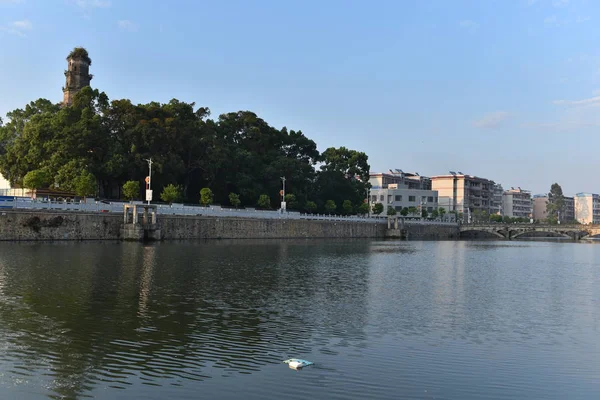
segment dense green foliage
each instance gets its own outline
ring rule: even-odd
[[[373,205],[372,210],[373,214],[378,215],[382,213],[384,208],[382,203],[377,203]]]
[[[50,185],[51,181],[51,177],[47,170],[43,169],[33,170],[28,172],[25,176],[23,180],[23,185],[25,188],[32,189],[46,188]]]
[[[232,192],[232,193],[229,194],[229,202],[232,206],[236,208],[240,206],[241,202],[238,194]]]
[[[388,207],[387,211],[387,215],[389,216],[393,216],[397,214],[397,211],[392,207]]]
[[[161,200],[170,204],[179,201],[181,197],[181,188],[178,186],[171,184],[169,184],[163,188],[163,190],[160,195]]]
[[[133,200],[137,197],[139,196],[140,190],[140,182],[138,181],[133,181],[131,180],[124,183],[122,190],[123,188],[123,197],[128,200]]]
[[[198,204],[200,188],[211,188],[216,204],[229,204],[229,193],[239,194],[240,205],[254,206],[259,196],[264,194],[271,199],[278,199],[282,176],[286,177],[286,192],[296,198],[287,207],[308,210],[307,201],[315,202],[318,211],[324,212],[326,199],[340,205],[347,199],[354,205],[362,203],[366,196],[369,168],[366,154],[345,148],[328,148],[320,155],[316,143],[299,131],[274,128],[250,111],[242,111],[223,114],[213,121],[208,109],[173,99],[165,104],[155,102],[135,105],[127,99],[110,101],[103,92],[86,87],[77,94],[71,106],[62,106],[40,99],[9,113],[0,128],[0,173],[16,185],[22,185],[25,175],[30,171],[44,169],[50,176],[50,185],[56,183],[63,190],[75,191],[77,178],[91,173],[97,180],[98,195],[105,198],[129,197],[122,192],[123,184],[130,180],[141,183],[148,174],[147,158],[152,158],[152,187],[159,193],[169,184],[181,187],[181,201]]]
[[[557,182],[551,185],[550,193],[549,191],[548,196],[548,200],[546,208],[547,212],[547,218],[549,223],[556,223],[559,219],[562,212],[564,216],[565,202],[563,193],[562,188]]]
[[[364,202],[360,204],[360,205],[357,209],[357,213],[360,215],[364,215],[369,213],[369,204],[366,202]]]
[[[270,198],[267,194],[263,194],[259,196],[257,203],[257,207],[261,209],[270,209],[271,207],[271,203]]]
[[[97,181],[93,174],[85,171],[82,171],[81,175],[75,179],[75,193],[79,196],[83,197],[90,196],[95,196],[97,187],[96,183]]]
[[[326,212],[326,213],[331,214],[335,213],[337,206],[334,200],[327,200],[324,207]]]
[[[200,190],[200,202],[203,206],[207,207],[213,203],[214,199],[214,195],[211,189],[206,187]]]
[[[92,61],[86,49],[82,47],[76,47],[71,51],[67,57],[67,61],[70,58],[80,58],[86,61],[90,66],[92,62]]]

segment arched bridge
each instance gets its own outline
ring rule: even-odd
[[[600,235],[600,225],[550,225],[528,224],[469,224],[460,226],[460,231],[461,235],[466,232],[485,232],[496,236],[503,239],[516,239],[522,236],[536,232],[549,234],[556,236],[578,240],[584,237],[590,237]]]

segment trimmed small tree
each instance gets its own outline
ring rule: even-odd
[[[428,216],[428,211],[424,208],[422,208],[421,213],[421,217],[423,218],[427,218]]]
[[[180,187],[172,184],[170,184],[165,187],[164,187],[162,192],[160,195],[161,200],[170,204],[177,201],[181,198],[181,191]]]
[[[207,207],[212,204],[214,197],[212,190],[209,188],[205,187],[200,190],[200,202],[203,206]]]
[[[412,206],[408,208],[408,213],[412,215],[413,215],[417,214],[418,210],[416,207]]]
[[[240,206],[241,202],[239,195],[235,193],[231,192],[230,194],[229,192],[229,200],[230,204],[236,208],[237,208]]]
[[[440,218],[444,218],[444,215],[445,217],[446,212],[445,208],[441,207],[438,210]]]
[[[312,214],[313,213],[317,210],[317,204],[313,201],[307,201],[305,205],[305,208],[307,212]]]
[[[393,216],[397,214],[397,212],[394,207],[388,206],[387,213],[388,216]]]
[[[257,206],[262,209],[269,209],[271,208],[271,204],[269,196],[267,194],[264,194],[260,195],[257,202]]]
[[[84,198],[89,195],[95,195],[97,187],[97,181],[94,175],[86,171],[82,171],[81,175],[76,179],[75,184],[75,191],[77,195]]]
[[[368,214],[369,210],[369,204],[365,202],[361,203],[357,210],[358,214],[363,215],[364,215]]]
[[[431,214],[431,218],[436,219],[439,217],[439,211],[434,209]]]
[[[350,215],[352,214],[354,210],[352,209],[354,208],[351,201],[349,200],[344,200],[342,207],[343,210],[346,215]]]
[[[293,194],[286,194],[284,199],[286,203],[286,208],[289,209],[294,210],[297,208],[298,204],[296,198],[297,197]]]
[[[325,209],[328,214],[330,214],[334,213],[337,208],[337,207],[336,203],[332,200],[327,200],[324,206]]]
[[[130,180],[126,182],[125,183],[122,188],[123,190],[122,192],[125,199],[130,200],[130,201],[135,199],[139,195],[140,191],[140,183],[141,182],[137,181]]]
[[[407,207],[404,207],[400,212],[401,215],[405,217],[408,215],[409,211]]]
[[[373,214],[378,215],[380,215],[383,211],[384,208],[382,203],[376,203],[375,205],[374,203],[372,210]]]
[[[23,187],[33,190],[43,188],[47,188],[51,183],[52,179],[49,173],[46,169],[39,169],[30,171],[24,176],[23,181]]]

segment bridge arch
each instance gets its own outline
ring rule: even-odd
[[[573,237],[564,232],[555,230],[545,230],[541,229],[541,230],[536,229],[534,230],[515,230],[511,231],[511,237],[512,239],[516,239],[523,236],[524,235],[532,233],[538,233],[553,234],[553,236],[547,236],[550,237],[560,237],[564,238],[573,239]]]
[[[460,234],[462,235],[463,233],[472,232],[478,232],[483,233],[490,234],[497,237],[502,239],[506,239],[506,237],[501,233],[495,229],[487,229],[484,227],[463,227],[465,228],[460,228]]]

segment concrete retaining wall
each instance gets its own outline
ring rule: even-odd
[[[383,238],[387,236],[387,224],[341,221],[281,219],[232,218],[196,217],[192,216],[159,216],[160,238],[164,240],[189,239],[227,239],[270,238]],[[3,210],[0,214],[0,240],[16,241],[23,240],[121,240],[122,215],[117,214],[38,211],[25,211]],[[451,226],[421,225],[410,225],[406,227],[409,239],[445,239],[458,237],[458,228]]]

